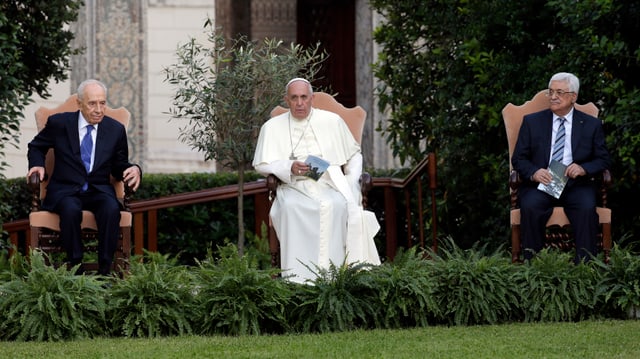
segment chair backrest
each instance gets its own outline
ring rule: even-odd
[[[314,92],[313,107],[324,110],[330,111],[336,113],[344,120],[351,132],[355,140],[359,143],[361,143],[365,120],[366,120],[366,112],[362,107],[358,106],[351,108],[347,108],[335,100],[335,98],[329,94],[322,92]],[[270,113],[271,117],[274,117],[288,111],[288,109],[281,106],[277,106]]]
[[[505,106],[502,111],[502,115],[506,130],[509,149],[509,165],[511,170],[511,159],[515,146],[523,119],[525,115],[536,112],[549,108],[549,99],[546,95],[547,90],[541,90],[532,99],[519,106],[510,103]],[[591,102],[584,104],[575,104],[575,108],[592,116],[597,117],[600,110]]]
[[[49,117],[54,114],[66,112],[74,112],[79,110],[77,102],[77,94],[72,94],[65,102],[54,108],[41,107],[36,110],[35,115],[37,130],[40,131],[44,128]],[[123,107],[115,109],[107,107],[105,111],[105,115],[115,119],[124,125],[125,129],[127,128],[130,121],[131,115],[129,111]],[[50,175],[53,171],[54,163],[54,152],[52,148],[47,154],[45,165],[46,173]],[[111,181],[115,188],[117,197],[121,199],[124,198],[124,184],[111,177]],[[46,189],[48,182],[47,178],[40,184],[40,198],[43,199],[46,195]]]

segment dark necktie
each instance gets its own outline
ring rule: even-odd
[[[87,131],[81,142],[81,157],[88,174],[90,172],[92,148],[93,148],[93,140],[91,134],[92,130],[94,129],[93,125],[89,125],[86,127]],[[85,182],[82,187],[83,191],[86,191],[88,187],[88,182]]]
[[[565,123],[564,125],[565,119],[563,118],[559,118],[560,124],[556,136],[555,142],[553,147],[553,151],[552,160],[555,160],[562,163],[563,158],[565,139]]]

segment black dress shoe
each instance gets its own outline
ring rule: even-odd
[[[75,272],[76,275],[82,275],[86,272],[85,271],[84,267],[82,263],[80,263],[77,268]]]
[[[81,259],[76,259],[68,262],[67,267],[70,270],[75,267],[77,266],[77,268],[75,271],[75,275],[81,275],[85,273],[85,271]]]
[[[100,265],[99,263],[98,274],[100,275],[107,276],[110,274],[111,266],[110,264],[105,264],[101,263]]]

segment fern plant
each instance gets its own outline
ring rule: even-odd
[[[473,248],[468,250],[464,250],[456,246],[452,239],[443,242],[438,255],[432,253],[433,259],[433,279],[436,283],[434,294],[442,311],[441,319],[451,324],[461,325],[482,324],[493,324],[511,320],[519,311],[518,305],[519,293],[516,280],[516,268],[498,251],[491,253],[485,253],[484,249]]]
[[[240,257],[234,244],[229,244],[219,251],[221,257],[215,261],[210,254],[205,261],[200,262],[195,272],[197,292],[195,303],[199,317],[195,320],[199,334],[217,334],[240,335],[270,333],[280,333],[287,330],[285,311],[291,295],[289,287],[281,280],[274,279],[278,271],[274,269],[263,270],[258,268],[259,263],[249,254]]]
[[[14,251],[10,257],[7,252],[2,252],[0,255],[0,283],[8,282],[13,279],[20,278],[24,278],[30,269],[30,265],[23,255],[18,251]]]
[[[176,258],[170,258],[169,255],[147,252],[144,257],[144,261],[131,260],[131,273],[123,279],[115,282],[111,288],[108,303],[108,315],[111,320],[115,335],[123,335],[127,337],[153,337],[188,334],[192,334],[192,326],[190,320],[193,314],[193,287],[192,278],[188,270],[181,266],[176,265]]]
[[[521,266],[519,282],[522,294],[521,300],[525,321],[570,321],[582,319],[590,316],[596,304],[595,289],[599,281],[600,273],[596,268],[595,260],[584,264],[573,264],[573,254],[552,250],[545,249],[540,252],[527,264]]]
[[[376,327],[379,322],[374,299],[376,298],[376,285],[373,273],[369,270],[371,266],[367,264],[357,263],[338,265],[332,264],[326,269],[316,268],[317,279],[307,285],[300,284],[295,285],[294,294],[291,304],[290,315],[290,320],[293,330],[301,332],[321,332],[342,331],[360,328]]]
[[[64,265],[57,269],[46,264],[45,255],[38,251],[33,251],[30,255],[29,270],[23,275],[13,275],[12,279],[0,285],[0,336],[3,340],[36,341],[51,341],[90,338],[103,335],[105,331],[106,291],[102,283],[94,277],[74,274],[76,269],[68,270]],[[20,267],[27,262],[21,262],[16,264]],[[20,273],[22,268],[13,272]]]
[[[416,246],[405,251],[400,250],[396,255],[392,264],[388,263],[372,268],[371,272],[377,287],[377,301],[374,307],[380,312],[377,316],[380,320],[380,325],[385,328],[399,328],[413,326],[428,326],[430,318],[436,318],[442,314],[434,293],[435,287],[435,280],[432,267],[433,262],[424,259],[422,254],[416,252]]]
[[[628,316],[637,318],[640,313],[633,312],[640,310],[640,257],[629,250],[616,245],[612,248],[609,264],[598,262],[602,269],[603,275],[598,286],[603,296],[604,305],[611,308],[614,312],[614,316],[621,317]]]

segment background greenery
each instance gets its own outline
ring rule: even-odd
[[[48,85],[52,81],[61,81],[66,79],[70,55],[77,53],[78,49],[72,49],[70,44],[74,34],[68,29],[68,25],[76,20],[78,10],[83,1],[55,0],[46,1],[30,0],[0,2],[0,193],[10,190],[2,180],[5,178],[4,169],[8,164],[4,161],[5,147],[18,144],[20,123],[26,106],[32,102],[31,95],[36,94],[43,98],[50,97]],[[0,202],[0,230],[5,219],[6,213],[10,211],[5,202]]]
[[[495,247],[508,240],[508,156],[506,136],[500,112],[507,103],[521,104],[548,85],[549,78],[556,72],[574,72],[581,80],[579,103],[593,102],[600,107],[609,149],[612,154],[614,185],[608,198],[614,214],[614,239],[640,231],[640,214],[635,205],[640,200],[639,169],[637,161],[640,156],[640,121],[637,115],[640,98],[640,3],[633,0],[610,0],[568,1],[546,0],[512,1],[505,0],[487,1],[424,0],[417,7],[414,0],[371,0],[370,5],[387,20],[374,31],[374,41],[380,45],[381,51],[373,69],[375,75],[381,82],[377,95],[381,111],[390,115],[389,127],[383,132],[394,152],[405,164],[414,165],[429,151],[437,151],[440,191],[443,202],[439,207],[439,229],[467,248],[477,241]]]
[[[236,198],[158,210],[157,231],[158,248],[161,253],[178,256],[177,261],[183,264],[194,264],[196,260],[203,260],[209,252],[237,238],[238,232]],[[229,185],[238,184],[238,174],[229,172],[219,172],[214,174],[208,173],[164,174],[143,174],[143,184],[133,196],[133,201],[149,199]],[[0,201],[7,210],[4,217],[7,221],[28,218],[31,202],[30,192],[24,178],[0,180],[0,184],[5,187],[7,191],[0,191]],[[264,268],[270,266],[270,258],[266,236],[265,228],[260,228],[257,234],[254,228],[254,209],[253,196],[244,198],[246,251],[251,252]],[[378,215],[378,219],[384,226],[384,194],[382,190],[374,188],[369,194],[369,207]],[[381,255],[386,254],[385,231],[381,229],[375,238],[378,250]],[[406,176],[407,170],[387,171],[373,171],[369,172],[375,176]],[[0,237],[0,252],[8,252],[8,236],[5,232]],[[253,171],[248,171],[245,175],[248,182],[264,178]],[[406,227],[397,228],[399,238],[406,238]],[[398,208],[404,204],[404,196],[398,196]],[[402,221],[405,215],[404,211],[398,211],[398,221]],[[417,229],[418,223],[414,223],[413,233],[418,233]],[[400,246],[407,245],[403,240]],[[414,201],[418,196],[411,196]],[[24,250],[24,244],[19,249]]]
[[[640,198],[640,190],[637,159],[640,155],[640,134],[638,118],[640,70],[639,30],[640,4],[632,0],[596,0],[569,2],[553,0],[485,1],[425,0],[418,8],[413,0],[370,0],[371,7],[387,19],[372,34],[381,51],[372,70],[381,84],[376,93],[382,111],[389,114],[389,126],[383,134],[405,167],[412,167],[429,151],[437,151],[439,160],[438,227],[442,236],[449,235],[462,247],[469,248],[476,242],[496,248],[509,241],[507,176],[508,172],[507,143],[500,113],[507,102],[521,103],[546,86],[550,76],[557,71],[573,71],[581,80],[580,102],[592,101],[600,107],[613,163],[614,186],[609,193],[609,204],[614,214],[613,240],[627,239],[629,245],[639,245],[635,235],[640,229],[640,213],[635,208]],[[24,101],[33,91],[46,98],[46,81],[63,78],[68,63],[63,60],[74,51],[69,46],[72,35],[60,25],[73,21],[79,2],[24,0],[20,2],[3,2],[0,6],[1,62],[0,109],[1,150],[17,133]],[[172,226],[161,231],[167,238],[165,245],[179,247],[188,253],[203,245],[188,238],[200,237],[201,242],[209,243],[209,232],[219,232],[221,238],[231,238],[238,224],[229,227],[221,211],[213,221],[210,210],[205,205],[191,208],[185,224],[202,231],[194,234],[184,232],[185,226]],[[3,200],[0,204],[0,222],[24,217],[25,212]],[[14,184],[0,179],[0,196],[16,196]],[[18,11],[17,3],[24,4],[34,11]],[[46,58],[29,56],[33,52],[50,54]],[[38,21],[43,12],[49,21]]]

